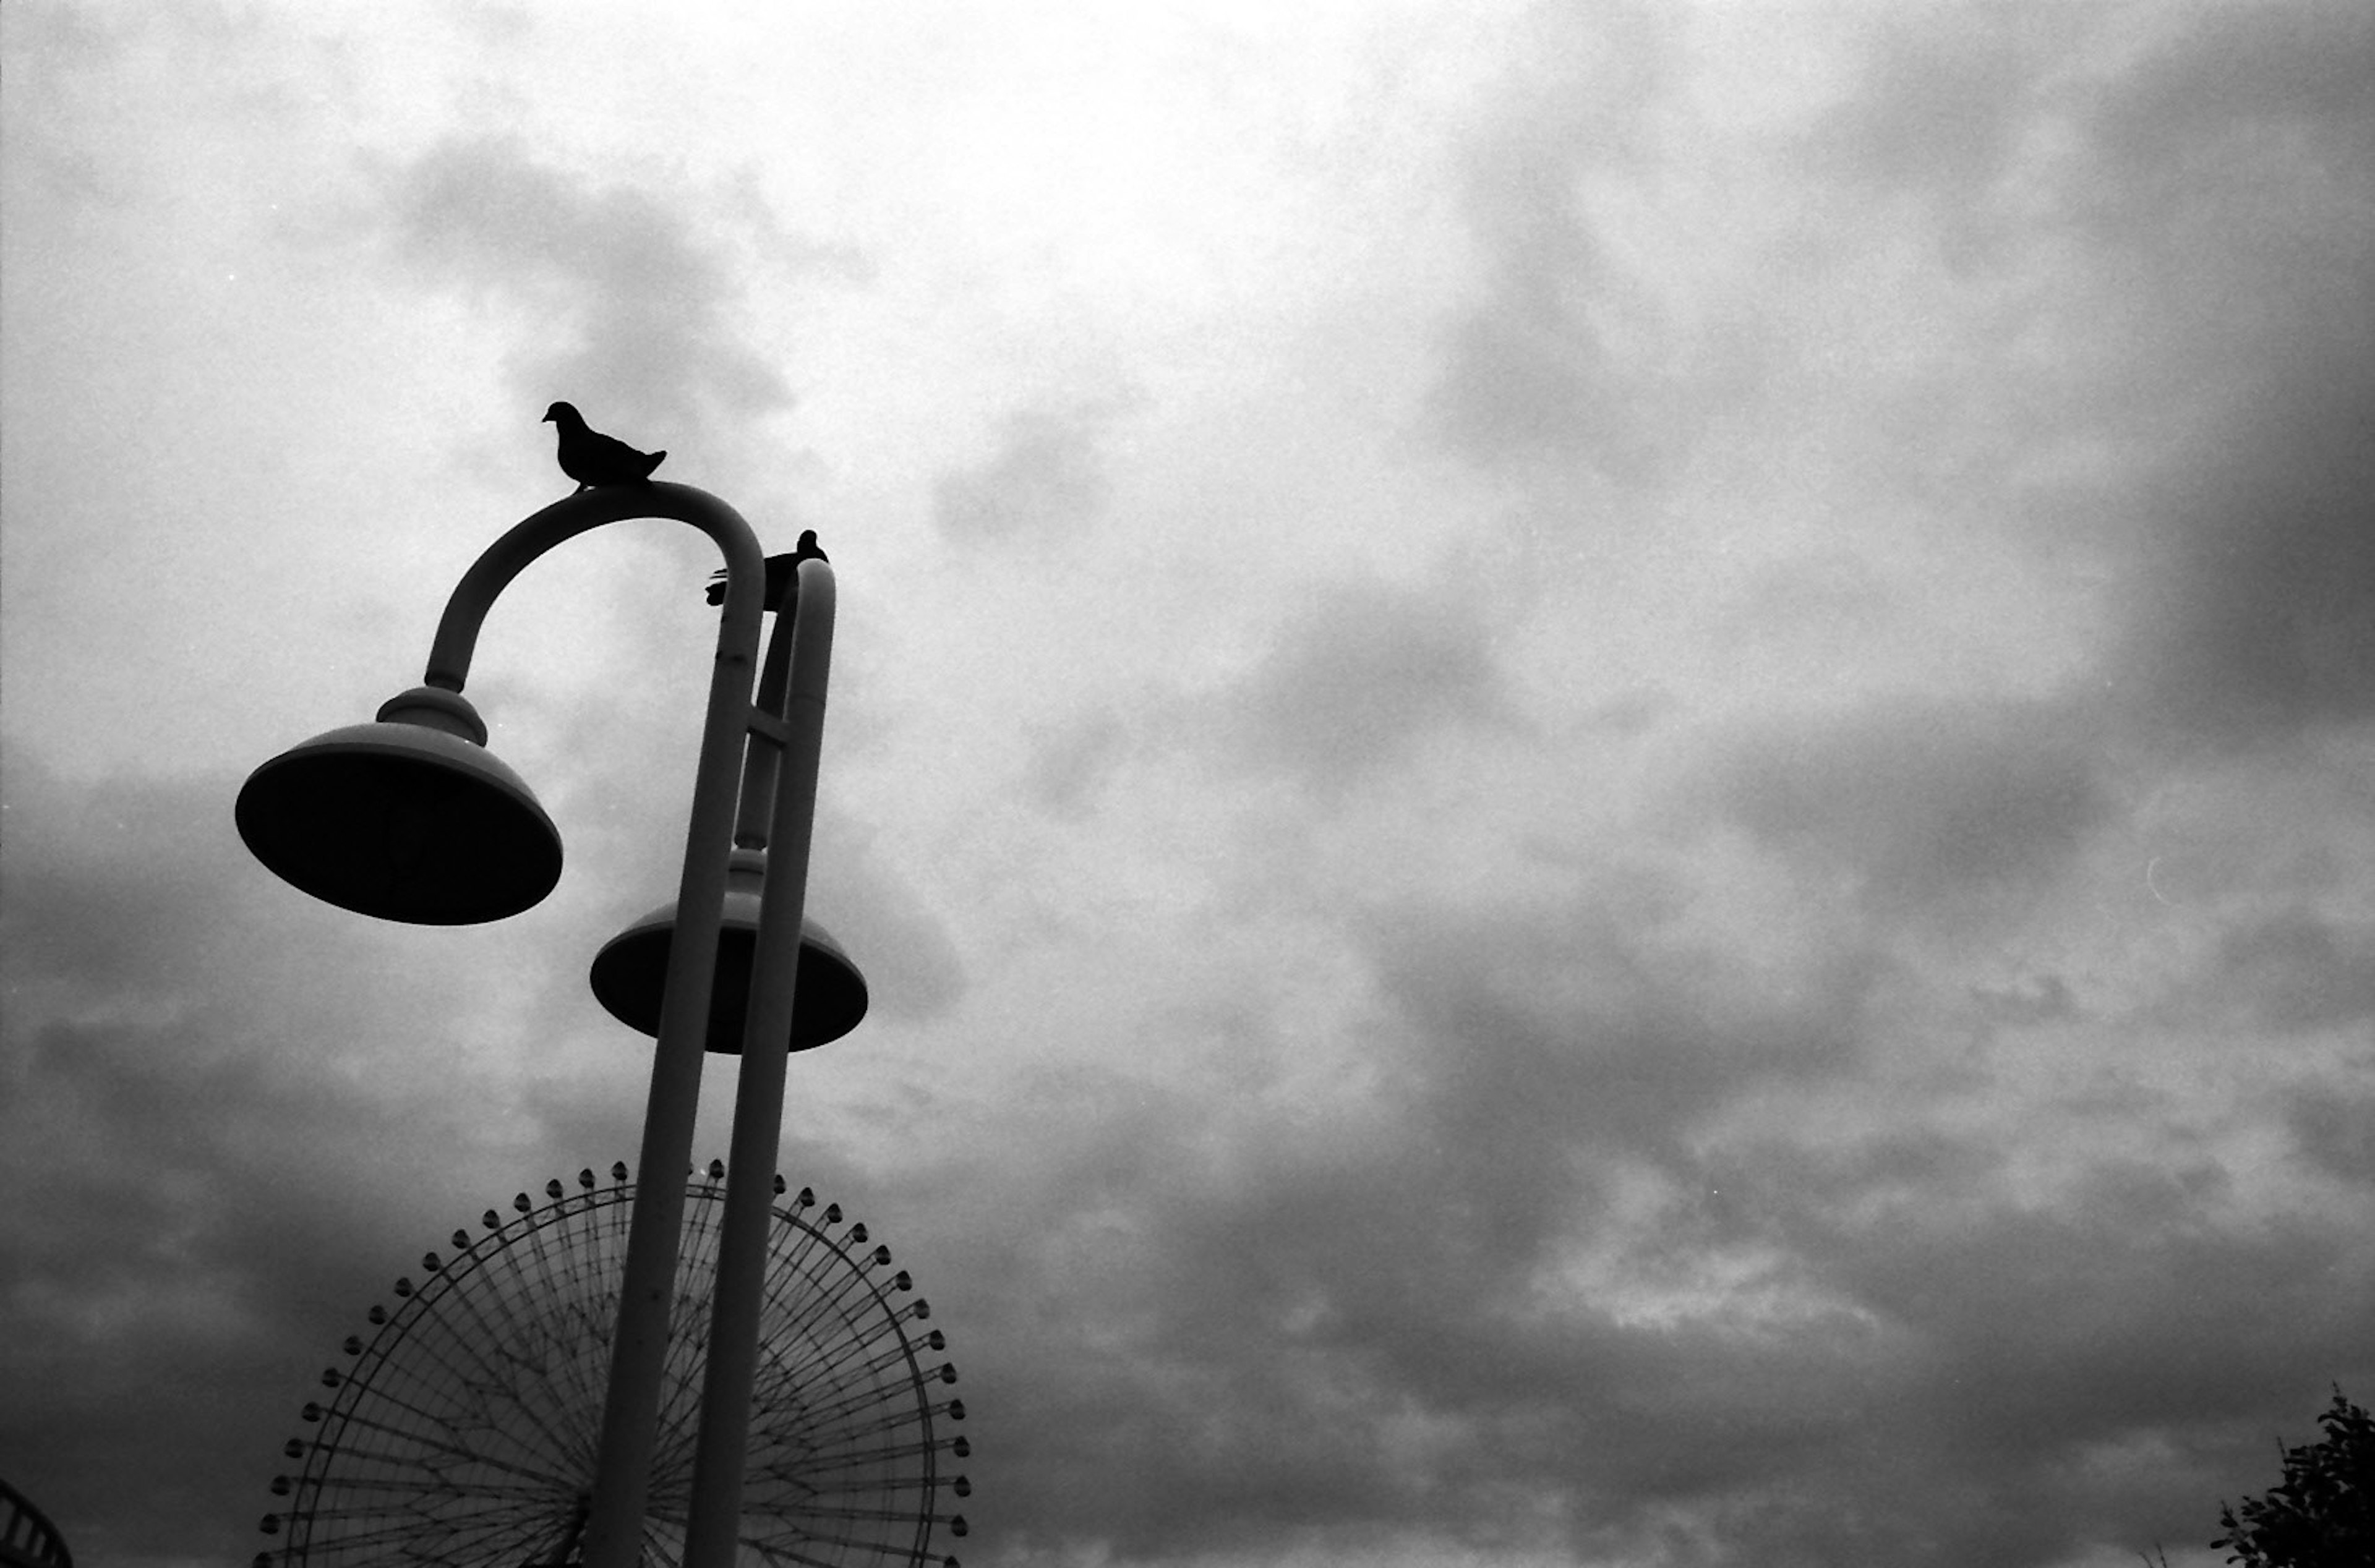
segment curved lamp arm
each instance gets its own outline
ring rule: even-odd
[[[432,644],[423,682],[455,693],[463,690],[481,625],[496,596],[534,560],[573,536],[613,522],[651,516],[686,522],[717,542],[726,558],[727,588],[719,643],[719,658],[737,655],[746,669],[756,664],[764,586],[764,556],[754,531],[732,507],[704,490],[676,483],[651,481],[596,488],[562,499],[525,518],[490,545],[465,574],[450,596]],[[750,685],[744,677],[741,699],[747,701]]]

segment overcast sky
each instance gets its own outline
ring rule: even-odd
[[[870,976],[874,1011],[857,1034],[793,1061],[782,1168],[868,1221],[932,1298],[974,1412],[968,1565],[2081,1568],[2212,1562],[2218,1499],[2265,1490],[2336,1384],[2375,1397],[2375,13],[2332,4],[1424,3],[358,6],[7,3],[5,43],[5,529],[1,531],[0,1470],[63,1526],[81,1568],[242,1562],[313,1375],[422,1249],[521,1187],[635,1154],[649,1049],[593,1003],[585,966],[609,934],[672,894],[715,622],[702,536],[659,521],[602,529],[538,563],[495,607],[468,691],[568,843],[555,896],[497,926],[386,925],[307,901],[244,855],[230,806],[252,767],[417,682],[445,594],[486,542],[567,489],[538,415],[558,397],[738,507],[774,550],[816,528],[842,590],[810,907]],[[724,1154],[729,1061],[707,1076],[698,1156]]]

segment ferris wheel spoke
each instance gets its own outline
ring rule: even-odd
[[[374,1400],[419,1419],[415,1425],[403,1425],[364,1415],[359,1408],[349,1410],[348,1423],[378,1432],[404,1436],[416,1443],[494,1462],[483,1445],[468,1442],[469,1433],[483,1432],[493,1436],[491,1429],[468,1419],[480,1407],[469,1388],[449,1391],[440,1409],[419,1397],[406,1399],[388,1390],[363,1386],[363,1393]],[[450,1435],[441,1441],[431,1434],[442,1432]]]
[[[490,1508],[485,1498],[465,1495],[453,1501],[468,1506],[468,1512],[361,1505],[291,1515],[292,1522],[304,1525],[322,1543],[350,1549],[398,1541],[415,1542],[431,1536],[450,1536],[467,1526],[482,1534],[490,1524],[506,1528],[543,1529],[552,1518],[569,1518],[572,1507],[556,1500],[544,1500],[548,1505],[525,1513],[515,1507]]]
[[[914,1463],[926,1457],[928,1452],[921,1447],[902,1446],[872,1450],[861,1455],[838,1457],[803,1456],[799,1461],[780,1468],[763,1467],[760,1472],[767,1479],[806,1495],[826,1496],[841,1491],[928,1488],[941,1483],[930,1467]]]
[[[848,1331],[854,1323],[852,1299],[861,1307],[866,1295],[875,1294],[859,1264],[836,1246],[826,1250],[814,1270],[788,1276],[768,1304],[779,1308],[784,1317],[779,1326],[806,1339],[828,1340]]]
[[[386,1498],[378,1507],[417,1506],[422,1498],[446,1498],[509,1506],[526,1504],[545,1506],[581,1495],[583,1489],[566,1483],[535,1477],[506,1479],[474,1474],[467,1483],[443,1475],[430,1479],[403,1475],[379,1476],[364,1475],[349,1479],[340,1490],[341,1506],[350,1498],[359,1508],[365,1499]]]
[[[915,1380],[904,1366],[904,1352],[893,1350],[887,1368],[851,1361],[838,1364],[812,1360],[803,1362],[767,1364],[759,1378],[759,1385],[779,1398],[785,1409],[798,1412],[807,1424],[829,1423],[852,1398],[864,1402],[887,1388],[904,1387]],[[883,1375],[892,1368],[896,1374]]]
[[[514,1499],[478,1495],[466,1491],[462,1495],[411,1499],[386,1503],[364,1500],[333,1512],[318,1512],[302,1517],[314,1542],[351,1547],[383,1539],[416,1539],[423,1535],[459,1536],[473,1541],[497,1540],[511,1533],[546,1531],[573,1515],[573,1501],[563,1496]]]
[[[544,1308],[528,1315],[566,1338],[573,1380],[572,1408],[597,1412],[581,1422],[577,1441],[589,1456],[598,1445],[598,1413],[609,1357],[627,1211],[616,1186],[607,1194],[591,1194],[569,1200],[550,1227],[550,1237],[539,1231],[540,1256],[528,1283],[541,1291]]]
[[[391,1390],[374,1390],[378,1398],[453,1434],[453,1442],[468,1452],[490,1459],[497,1452],[516,1451],[529,1455],[563,1453],[549,1441],[538,1440],[545,1426],[531,1400],[524,1397],[516,1382],[455,1377],[412,1390],[410,1398],[400,1397]],[[528,1430],[514,1430],[515,1422]]]
[[[842,1244],[821,1236],[816,1245],[807,1251],[796,1263],[780,1269],[766,1298],[766,1308],[782,1315],[785,1326],[799,1332],[809,1332],[815,1325],[832,1323],[838,1315],[839,1303],[861,1279]]]
[[[849,1418],[885,1403],[885,1391],[913,1388],[920,1393],[928,1385],[928,1379],[920,1374],[882,1382],[864,1387],[850,1389],[834,1400],[809,1405],[806,1410],[808,1430],[822,1433],[837,1432]]]
[[[798,1568],[843,1568],[848,1560],[838,1553],[832,1556],[821,1556],[778,1540],[744,1536],[739,1538],[739,1544],[758,1553],[769,1563],[798,1565]],[[920,1558],[912,1557],[903,1552],[896,1558],[900,1562],[920,1562]],[[824,1546],[846,1545],[852,1542],[829,1539],[816,1543]],[[888,1550],[883,1544],[870,1540],[857,1544]]]
[[[451,1265],[446,1273],[450,1289],[467,1309],[473,1334],[454,1336],[464,1342],[465,1352],[482,1375],[465,1378],[465,1383],[490,1415],[498,1401],[537,1429],[543,1442],[535,1445],[559,1454],[572,1451],[571,1438],[554,1426],[545,1402],[534,1396],[551,1363],[550,1347],[541,1343],[522,1350],[517,1342],[525,1337],[514,1327],[494,1279],[481,1263],[458,1276]],[[479,1300],[482,1292],[493,1298],[487,1303]]]
[[[547,1357],[558,1352],[564,1375],[553,1391],[556,1398],[573,1409],[583,1409],[587,1396],[598,1386],[591,1362],[607,1362],[609,1343],[607,1318],[596,1322],[597,1309],[579,1276],[573,1247],[556,1246],[553,1233],[574,1222],[583,1206],[558,1197],[549,1208],[530,1210],[523,1237],[527,1246],[505,1245],[503,1253],[520,1287],[518,1317],[525,1336]],[[568,1443],[573,1452],[591,1456],[598,1436],[592,1422],[576,1421]]]
[[[833,1354],[804,1366],[786,1366],[786,1377],[823,1377],[833,1386],[862,1379],[878,1378],[914,1361],[914,1348],[902,1334],[894,1332],[872,1342],[852,1340]]]
[[[438,1314],[434,1320],[445,1331],[440,1338],[443,1363],[465,1380],[503,1379],[506,1371],[500,1359],[508,1351],[514,1354],[508,1338],[494,1331],[479,1299],[482,1276],[467,1256],[448,1264],[439,1276],[443,1284],[442,1296],[450,1297],[469,1318],[476,1333],[463,1332],[465,1325],[453,1321],[451,1311]]]
[[[883,1511],[880,1520],[882,1529],[864,1530],[854,1521],[834,1521],[835,1527],[823,1525],[809,1515],[785,1520],[781,1529],[763,1535],[746,1532],[739,1537],[741,1543],[778,1562],[834,1564],[846,1560],[839,1557],[822,1558],[813,1555],[821,1549],[857,1549],[882,1551],[898,1550],[892,1540],[903,1534],[919,1544],[928,1526],[939,1520],[918,1518],[913,1512]],[[903,1556],[900,1561],[921,1561]]]
[[[643,1562],[660,1568],[681,1568],[683,1531],[680,1527],[668,1533],[656,1529],[647,1520],[643,1536]]]
[[[786,1523],[802,1527],[802,1533],[815,1539],[837,1539],[805,1527],[816,1521],[833,1521],[846,1529],[864,1523],[887,1524],[913,1523],[916,1515],[912,1508],[883,1505],[865,1506],[810,1503],[796,1506],[786,1513]]]
[[[576,1486],[576,1479],[550,1468],[539,1469],[514,1460],[505,1459],[461,1441],[458,1435],[443,1438],[419,1425],[396,1425],[355,1414],[349,1419],[350,1424],[402,1440],[403,1446],[410,1451],[402,1461],[434,1469],[434,1456],[444,1456],[453,1460],[483,1465],[491,1469],[560,1486]],[[374,1452],[367,1456],[397,1463],[394,1455]]]
[[[839,1471],[871,1467],[901,1466],[935,1457],[941,1444],[929,1441],[883,1444],[833,1454],[809,1452],[783,1458],[780,1469],[773,1460],[763,1464],[767,1473],[808,1484],[809,1479]]]
[[[845,1442],[882,1432],[897,1432],[907,1428],[921,1428],[927,1440],[930,1437],[934,1421],[942,1415],[953,1421],[958,1420],[956,1399],[945,1399],[938,1404],[925,1404],[920,1396],[913,1405],[904,1401],[887,1405],[868,1421],[851,1421],[832,1432],[833,1439]],[[944,1447],[934,1441],[930,1447]]]
[[[891,1335],[887,1346],[852,1333],[830,1344],[809,1344],[800,1348],[806,1354],[794,1353],[770,1358],[786,1377],[805,1382],[817,1377],[838,1377],[856,1369],[860,1375],[868,1362],[861,1358],[887,1355],[894,1361],[906,1353],[904,1337]]]
[[[378,1496],[398,1499],[437,1496],[500,1503],[542,1503],[572,1497],[581,1489],[531,1476],[510,1481],[475,1476],[467,1486],[450,1478],[428,1479],[404,1475],[376,1476],[364,1475],[351,1478],[340,1491],[358,1499]]]
[[[774,1427],[775,1442],[798,1445],[805,1456],[833,1452],[850,1444],[920,1426],[928,1437],[931,1427],[922,1408],[900,1402],[886,1404],[878,1410],[856,1410],[838,1413],[844,1418],[830,1423],[821,1418]]]

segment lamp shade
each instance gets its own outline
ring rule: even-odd
[[[644,1034],[657,1036],[677,911],[673,901],[648,913],[606,944],[593,961],[589,979],[597,1001],[619,1020]],[[763,885],[763,855],[738,848],[732,853],[705,1047],[715,1054],[741,1054]],[[825,1044],[853,1031],[865,1015],[869,999],[865,979],[837,941],[814,920],[802,918],[792,1024],[786,1049],[796,1052]]]
[[[551,820],[520,777],[483,748],[484,726],[460,695],[423,687],[383,705],[379,722],[346,726],[308,740],[260,766],[242,785],[234,808],[239,832],[255,856],[283,880],[329,903],[377,917],[421,925],[467,925],[505,918],[538,903],[559,880],[562,846]]]

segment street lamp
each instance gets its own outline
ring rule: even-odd
[[[727,1568],[733,1560],[786,1053],[845,1034],[867,1010],[865,982],[837,944],[805,918],[804,899],[835,599],[830,564],[804,560],[772,640],[757,702],[752,701],[766,569],[755,534],[733,508],[691,486],[643,481],[584,489],[522,520],[487,549],[456,585],[440,622],[422,684],[382,705],[375,723],[333,730],[264,763],[241,789],[235,817],[244,842],[267,867],[302,890],[349,910],[408,923],[457,925],[502,919],[536,904],[559,879],[559,833],[524,781],[485,749],[486,727],[462,692],[480,626],[495,597],[530,561],[580,532],[634,516],[682,520],[708,534],[725,555],[726,590],[677,901],[632,925],[602,951],[591,978],[603,1005],[632,1026],[657,1036],[584,1557],[585,1568],[636,1568],[641,1546],[681,1221],[681,1188],[667,1175],[689,1166],[703,1049],[739,1051],[739,1072],[686,1551],[687,1568]]]

